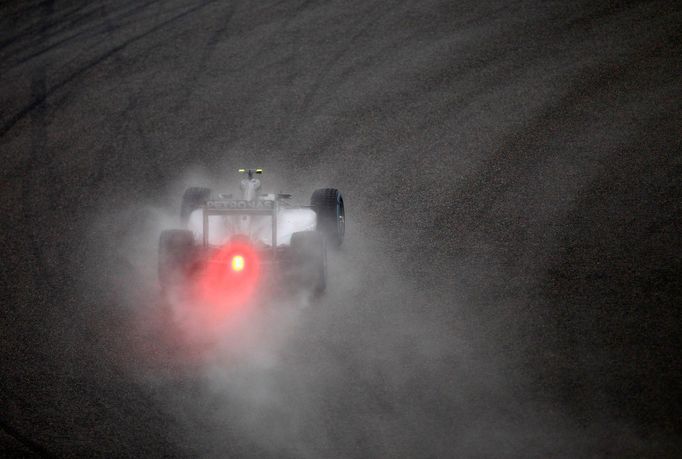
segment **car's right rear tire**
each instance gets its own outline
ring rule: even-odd
[[[327,278],[326,247],[325,239],[321,233],[317,231],[304,231],[293,233],[291,240],[291,247],[293,262],[293,269],[296,275],[296,279],[299,286],[309,290],[316,295],[320,295],[325,291]]]
[[[184,283],[191,271],[193,265],[195,261],[196,249],[193,235],[191,231],[183,230],[166,230],[161,233],[159,241],[158,266],[159,283],[164,291],[171,287]]]
[[[311,197],[311,206],[317,215],[317,231],[323,233],[330,245],[334,247],[340,247],[344,239],[345,233],[345,212],[343,196],[338,189],[330,188],[316,189]]]

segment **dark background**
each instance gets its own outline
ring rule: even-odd
[[[5,1],[0,6],[0,206],[0,454],[273,456],[318,457],[477,457],[680,456],[680,274],[682,7],[671,1],[172,1]],[[247,346],[236,365],[216,359],[187,365],[182,340],[162,336],[161,304],[153,278],[156,237],[175,211],[183,185],[236,180],[234,169],[247,165],[265,167],[265,180],[306,197],[315,187],[333,185],[345,192],[349,223],[346,248],[332,257],[329,295],[276,328],[284,337],[269,344],[267,364],[253,364],[251,351],[262,345]]]

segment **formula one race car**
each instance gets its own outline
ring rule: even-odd
[[[186,228],[162,231],[159,243],[159,280],[163,291],[190,286],[195,294],[211,302],[242,302],[265,286],[282,285],[298,290],[302,288],[319,295],[325,291],[327,280],[327,246],[339,247],[343,243],[345,228],[344,200],[341,193],[335,188],[317,189],[312,195],[309,207],[290,204],[290,194],[260,194],[261,182],[255,175],[262,175],[262,169],[238,169],[245,176],[240,183],[241,199],[233,199],[231,194],[222,193],[214,195],[209,188],[188,187],[183,196],[180,212],[181,222]]]

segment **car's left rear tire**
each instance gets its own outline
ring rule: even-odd
[[[183,195],[180,212],[180,216],[182,224],[186,224],[191,213],[205,204],[210,199],[212,191],[210,188],[198,187],[191,187],[186,189]]]
[[[190,273],[196,257],[196,249],[194,237],[191,231],[183,230],[166,230],[161,233],[159,240],[158,265],[158,270],[159,282],[163,291],[165,291],[174,286],[180,285],[185,282]]]

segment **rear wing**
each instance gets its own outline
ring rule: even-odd
[[[210,200],[202,207],[203,219],[203,246],[208,248],[209,242],[209,217],[223,215],[252,215],[271,216],[272,222],[272,249],[276,252],[277,244],[277,214],[279,206],[277,200],[259,200],[255,201],[237,200]]]

